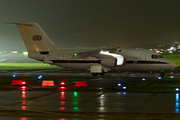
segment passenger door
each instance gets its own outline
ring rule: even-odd
[[[140,56],[141,61],[142,60],[146,60],[146,54],[145,53],[141,53]]]

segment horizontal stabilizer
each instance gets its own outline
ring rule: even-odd
[[[10,22],[5,22],[6,24],[10,24],[23,25],[31,26],[35,26],[36,24],[32,22],[26,23],[22,23]]]

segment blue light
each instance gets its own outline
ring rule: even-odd
[[[42,78],[42,75],[41,75],[37,78],[40,79]]]
[[[174,89],[177,91],[179,91],[179,88]]]
[[[175,108],[175,113],[179,113],[179,93],[176,93],[176,101],[175,105],[176,109]]]
[[[179,113],[179,109],[175,109],[175,113]]]
[[[121,86],[121,84],[118,84],[118,86]]]
[[[176,108],[179,108],[179,103],[176,103]]]
[[[126,87],[123,87],[123,89],[126,89]]]
[[[176,103],[179,103],[179,93],[176,93]]]
[[[123,95],[126,95],[126,92],[123,92]]]
[[[161,80],[161,77],[158,77],[159,80]]]
[[[174,76],[170,76],[170,78],[174,78]]]
[[[16,77],[16,75],[13,75],[13,77]]]
[[[142,78],[142,81],[145,81],[145,78]]]

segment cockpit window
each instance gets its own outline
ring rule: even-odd
[[[161,58],[165,58],[161,55],[152,55],[151,58],[156,59]]]
[[[153,60],[155,58],[153,54],[152,56]]]

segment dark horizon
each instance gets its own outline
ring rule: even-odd
[[[71,0],[61,0],[54,2],[47,0],[33,0],[29,1],[19,0],[5,0],[0,2],[0,50],[15,49],[20,50],[26,49],[24,44],[18,31],[15,25],[8,25],[3,22],[26,22],[33,21],[39,23],[44,30],[53,42],[63,47],[76,47],[80,46],[89,47],[117,47],[126,48],[130,46],[137,46],[141,44],[147,45],[150,44],[163,44],[172,43],[176,41],[180,42],[179,37],[180,39],[180,13],[180,1],[178,0],[168,1],[170,0],[135,0],[137,1],[131,0],[126,1],[124,0],[116,0],[112,1],[106,0],[75,0],[77,1]]]

